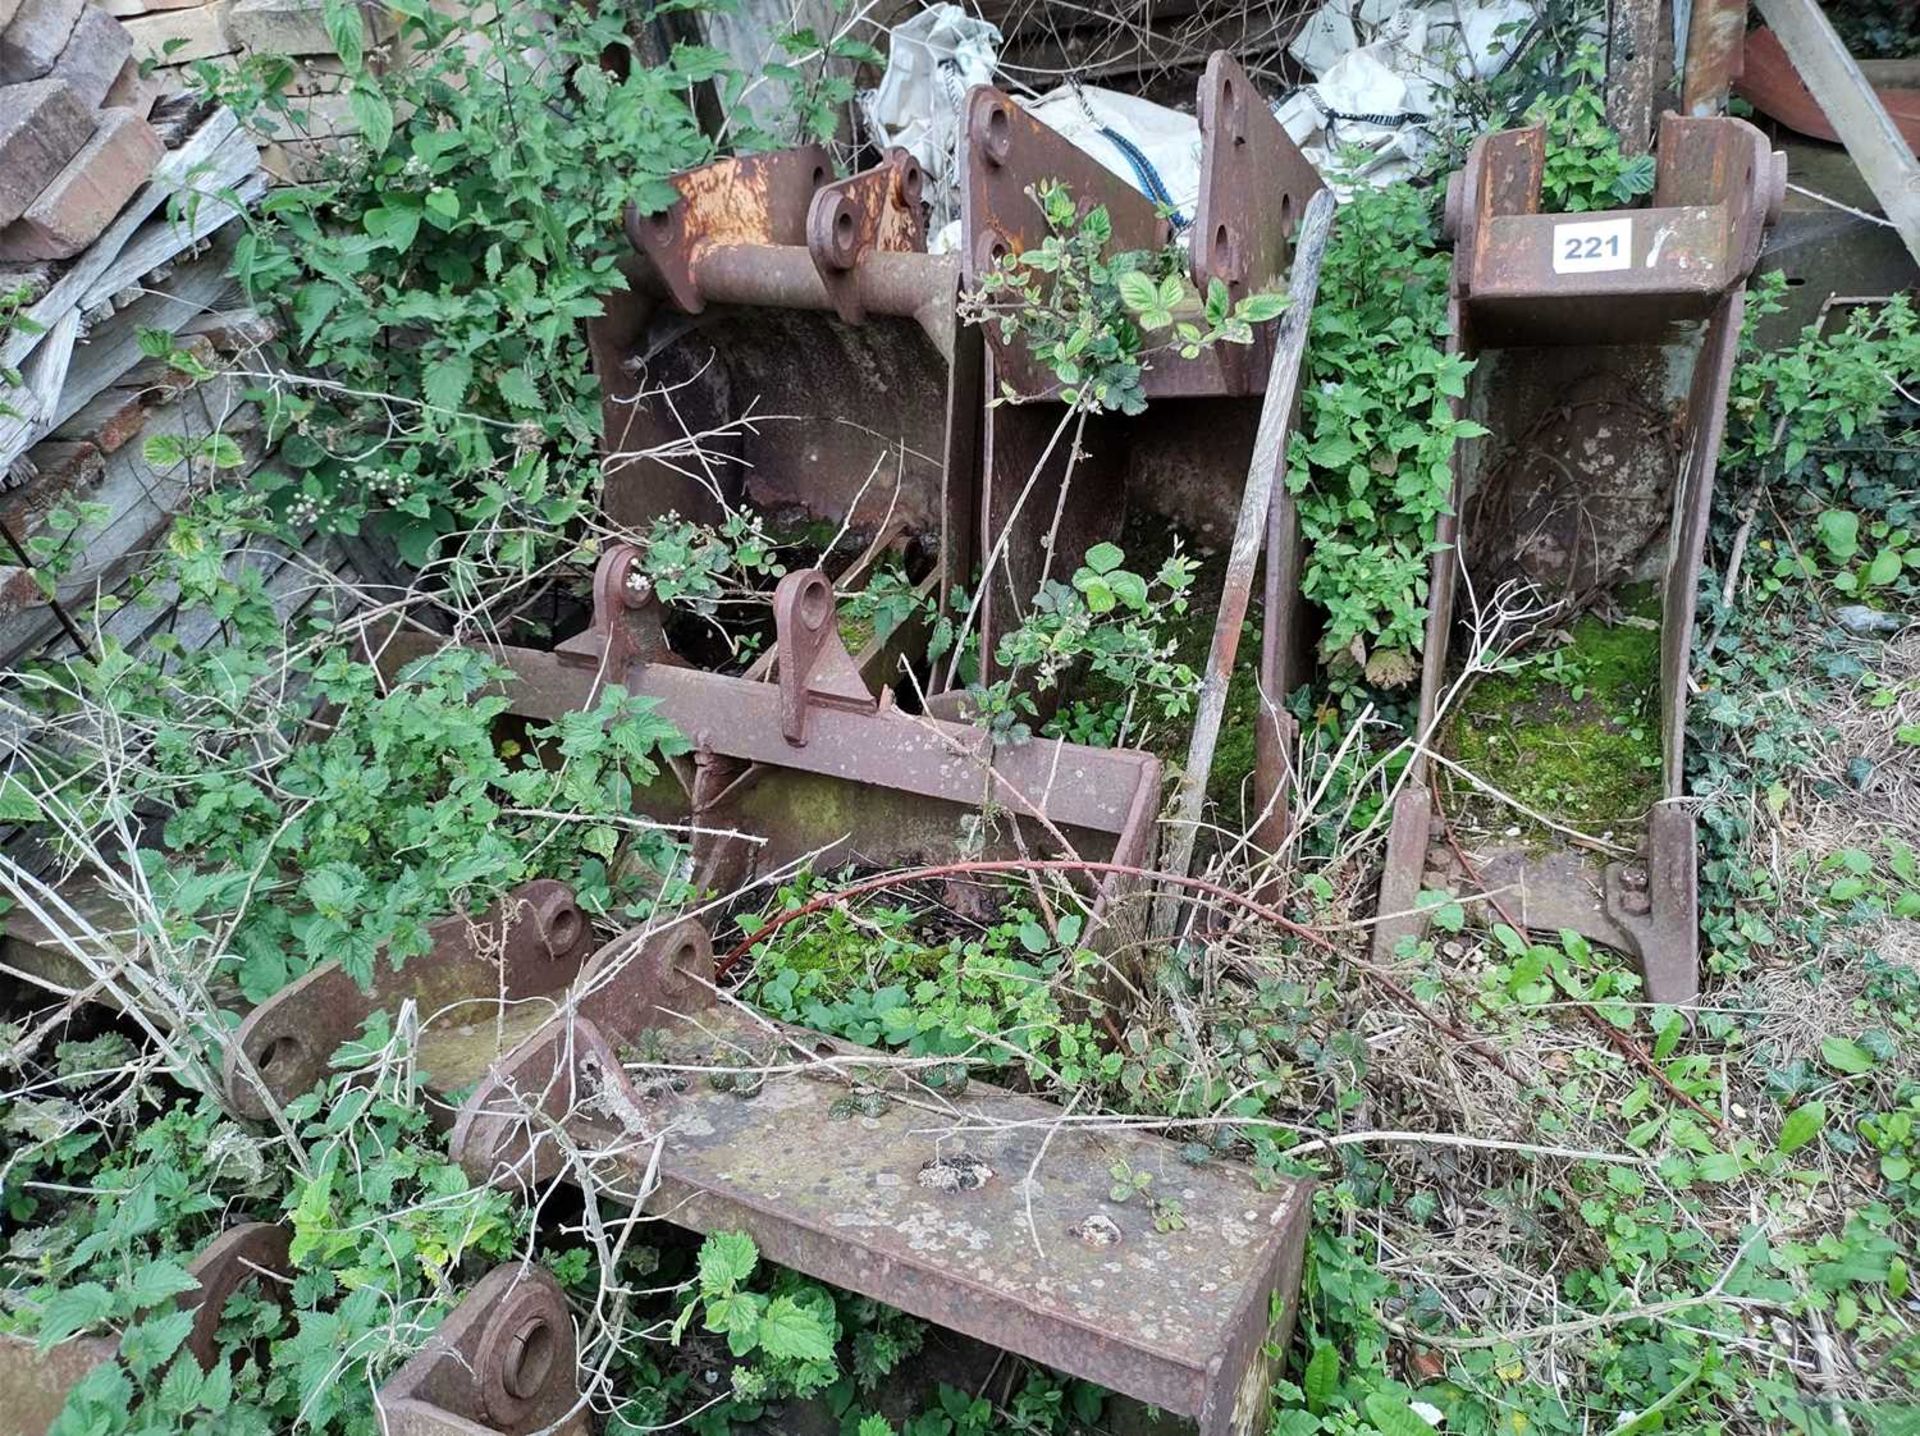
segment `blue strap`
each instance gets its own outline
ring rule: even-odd
[[[1156,168],[1140,148],[1111,126],[1101,126],[1099,132],[1118,149],[1134,171],[1137,185],[1148,198],[1171,211],[1171,219],[1176,232],[1183,231],[1190,226],[1191,220],[1178,212],[1171,194]]]

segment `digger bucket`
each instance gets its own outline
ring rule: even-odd
[[[981,337],[957,318],[960,267],[956,258],[926,254],[919,198],[922,172],[902,150],[860,174],[834,181],[827,152],[812,145],[719,161],[673,179],[680,199],[655,216],[630,209],[625,227],[636,251],[623,267],[630,286],[590,328],[591,347],[603,392],[606,457],[605,511],[616,524],[637,532],[668,511],[705,523],[746,499],[771,514],[845,526],[868,538],[906,537],[950,575],[967,573],[981,403]]]
[[[282,1299],[288,1291],[290,1230],[277,1224],[254,1222],[235,1226],[218,1235],[187,1268],[197,1285],[176,1298],[180,1310],[194,1313],[185,1347],[204,1370],[210,1370],[219,1358],[218,1329],[227,1300],[246,1286],[258,1284],[264,1293]],[[118,1358],[120,1343],[117,1336],[73,1336],[42,1351],[32,1339],[0,1333],[0,1408],[12,1431],[44,1432],[55,1423],[75,1387],[95,1368]]]
[[[1065,409],[1054,374],[1033,359],[1021,339],[987,325],[986,392],[1010,390],[1024,402],[991,404],[984,421],[979,546],[986,573],[981,623],[983,653],[990,662],[993,635],[1014,626],[1046,576],[1065,580],[1089,546],[1119,538],[1129,502],[1166,516],[1222,548],[1232,533],[1255,440],[1278,324],[1258,325],[1252,345],[1216,344],[1188,360],[1171,350],[1151,357],[1143,382],[1150,406],[1147,415],[1093,414],[1072,434],[1060,436]],[[1287,288],[1295,238],[1307,203],[1324,183],[1274,118],[1243,68],[1224,50],[1210,57],[1195,99],[1201,134],[1201,187],[1189,237],[1186,308],[1195,311],[1216,279],[1234,300]],[[1109,252],[1162,249],[1174,239],[1173,223],[1128,183],[997,91],[983,86],[969,93],[965,111],[961,253],[970,290],[1005,259],[1043,243],[1048,229],[1031,191],[1046,181],[1064,182],[1081,212],[1104,205],[1113,228]],[[1284,754],[1291,752],[1291,722],[1277,705],[1302,675],[1297,513],[1282,483],[1269,516],[1267,589],[1261,667],[1264,717],[1256,798],[1268,841],[1284,833]]]
[[[1149,861],[1160,792],[1160,763],[1149,754],[1044,739],[998,746],[987,728],[905,713],[886,690],[870,690],[842,641],[830,583],[817,569],[786,576],[775,593],[775,682],[703,672],[680,663],[666,646],[659,608],[631,546],[616,545],[604,555],[596,575],[591,629],[551,653],[511,648],[485,649],[513,672],[506,694],[514,714],[546,722],[592,705],[607,683],[655,701],[657,713],[692,741],[694,753],[635,797],[647,816],[690,828],[696,887],[721,893],[799,860],[889,866],[950,858],[968,838],[983,858],[1040,855],[1143,866]],[[384,646],[380,664],[391,673],[439,645],[423,635],[401,633]],[[1125,884],[1111,875],[1099,887],[1108,897]]]
[[[630,930],[596,952],[569,991],[531,1005],[549,1017],[531,1032],[506,1003],[475,936],[464,954],[442,946],[407,965],[448,970],[415,978],[449,996],[465,981],[477,1041],[422,1048],[424,1080],[441,1095],[470,1091],[453,1126],[453,1152],[476,1179],[513,1187],[582,1174],[566,1153],[591,1154],[593,1185],[695,1232],[745,1231],[771,1260],[1197,1421],[1204,1436],[1264,1432],[1267,1393],[1291,1332],[1312,1184],[1285,1179],[1264,1188],[1249,1169],[1228,1160],[1189,1165],[1176,1143],[1136,1129],[1072,1126],[1053,1105],[976,1082],[928,1084],[888,1055],[768,1021],[717,995],[708,933],[692,920]],[[573,1405],[572,1331],[550,1282],[520,1267],[490,1275],[381,1394],[382,1408],[409,1432],[533,1431],[563,1416]],[[1147,1201],[1113,1202],[1111,1167],[1150,1174],[1155,1195],[1179,1202],[1178,1223]],[[293,987],[266,1005],[284,1025],[321,1021],[322,989]]]
[[[1448,194],[1448,225],[1455,242],[1452,345],[1478,359],[1464,407],[1491,432],[1455,454],[1453,512],[1439,521],[1418,710],[1423,745],[1432,743],[1446,684],[1457,578],[1464,566],[1481,593],[1505,575],[1575,591],[1593,591],[1634,559],[1621,545],[1664,538],[1658,708],[1662,787],[1634,856],[1607,862],[1556,839],[1543,848],[1489,845],[1472,859],[1490,890],[1512,890],[1519,920],[1533,929],[1570,929],[1638,959],[1651,1001],[1687,1004],[1699,991],[1695,818],[1678,804],[1685,794],[1684,749],[1691,636],[1713,480],[1743,310],[1743,286],[1783,196],[1786,166],[1757,129],[1737,119],[1662,117],[1650,208],[1555,216],[1538,213],[1546,145],[1540,126],[1480,138]],[[1435,814],[1424,750],[1410,766],[1394,807],[1374,948],[1382,958],[1424,927],[1418,894],[1454,882],[1454,845]]]

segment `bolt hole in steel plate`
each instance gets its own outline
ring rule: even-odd
[[[536,1316],[510,1339],[502,1374],[503,1386],[513,1396],[522,1400],[532,1399],[542,1389],[551,1373],[556,1344],[551,1324],[544,1317]]]
[[[283,1081],[291,1079],[310,1065],[306,1044],[300,1039],[291,1035],[282,1035],[272,1040],[262,1055],[259,1065],[262,1075],[270,1077],[277,1087]]]

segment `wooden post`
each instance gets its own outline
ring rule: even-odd
[[[1184,878],[1189,869],[1242,628],[1276,487],[1282,480],[1310,320],[1335,207],[1332,191],[1323,187],[1306,206],[1293,257],[1287,310],[1282,318],[1264,396],[1256,438],[1229,555],[1227,571],[1185,766],[1182,774],[1163,871]],[[1177,904],[1171,895],[1164,897],[1156,926],[1163,933],[1171,932]]]

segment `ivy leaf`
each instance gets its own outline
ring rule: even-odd
[[[800,1306],[791,1296],[775,1297],[768,1305],[759,1325],[759,1347],[770,1356],[810,1362],[827,1363],[834,1359],[834,1332],[817,1311]]]
[[[1872,1070],[1876,1064],[1872,1055],[1858,1043],[1842,1036],[1831,1036],[1823,1040],[1821,1047],[1822,1056],[1829,1066],[1847,1075],[1862,1075]]]

